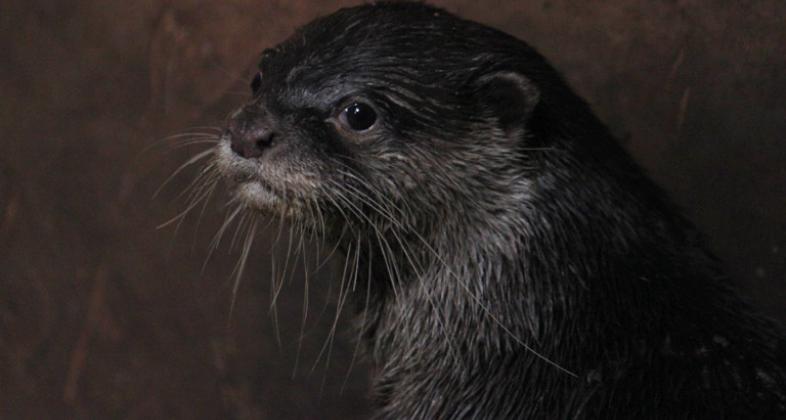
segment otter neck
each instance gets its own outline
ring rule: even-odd
[[[598,191],[620,190],[613,175],[600,173],[591,181],[551,175],[586,173],[598,167],[567,171],[546,167],[536,194],[528,198],[527,204],[508,202],[499,207],[510,213],[457,217],[428,231],[427,235],[399,235],[387,239],[387,258],[373,243],[360,257],[360,266],[371,274],[359,316],[371,355],[379,370],[376,379],[379,406],[412,406],[400,413],[426,409],[417,397],[419,390],[432,394],[431,407],[449,406],[486,373],[517,369],[520,374],[484,379],[485,383],[505,382],[509,378],[532,378],[533,385],[509,384],[526,401],[529,392],[547,387],[558,405],[559,394],[587,378],[604,358],[646,359],[646,354],[634,354],[637,348],[659,349],[666,334],[661,328],[697,316],[688,312],[673,313],[674,296],[688,296],[698,288],[708,289],[706,280],[714,275],[709,257],[683,233],[691,230],[653,197],[643,200],[634,193],[620,201],[629,205],[606,207],[597,203]],[[644,194],[658,194],[644,188]],[[564,371],[576,372],[578,379]]]
[[[458,364],[473,351],[491,354],[518,350],[524,342],[534,348],[546,343],[550,346],[557,342],[548,330],[564,310],[563,288],[550,284],[534,285],[529,282],[528,268],[529,252],[539,252],[529,248],[524,237],[502,239],[495,233],[491,239],[483,232],[444,224],[426,236],[398,233],[377,241],[361,253],[359,271],[371,273],[367,288],[355,293],[360,309],[360,317],[366,319],[364,332],[376,363],[383,366],[415,349],[432,349],[436,358],[453,357]],[[479,226],[479,224],[462,221],[455,224],[464,227]],[[515,232],[519,230],[500,228],[500,232]]]

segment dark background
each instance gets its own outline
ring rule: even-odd
[[[302,272],[298,271],[279,299],[280,346],[269,311],[271,253],[282,253],[269,245],[276,231],[260,232],[230,320],[231,272],[239,253],[225,243],[200,275],[211,237],[224,217],[220,197],[209,205],[198,229],[195,217],[188,219],[176,236],[174,228],[155,228],[185,207],[175,196],[196,173],[189,169],[153,200],[153,192],[195,149],[146,148],[166,136],[204,125],[216,125],[244,96],[258,52],[284,39],[294,28],[347,2],[331,1],[148,1],[90,0],[63,2],[6,0],[0,3],[0,388],[0,418],[364,418],[368,413],[365,364],[359,363],[347,374],[355,345],[342,318],[332,352],[311,372],[332,323],[336,305],[328,297],[338,263],[310,277],[310,314],[297,357],[303,296]],[[439,1],[449,10],[515,34],[533,44],[558,67],[639,160],[705,232],[742,289],[762,311],[786,321],[786,76],[786,2],[779,0],[745,1],[551,1]]]

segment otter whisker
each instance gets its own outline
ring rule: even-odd
[[[208,132],[213,132],[220,133],[224,131],[225,130],[221,127],[217,126],[211,126],[204,125],[200,126],[192,126],[183,128],[183,130],[204,130]]]
[[[173,135],[163,138],[155,143],[159,143],[174,142],[176,145],[178,141],[185,139],[215,139],[217,143],[221,136],[217,133],[203,132],[185,132]]]
[[[292,273],[297,266],[297,247],[295,244],[295,239],[297,236],[297,223],[295,222],[290,223],[288,241],[284,267],[282,271],[282,284],[293,277],[287,273]],[[291,267],[290,266],[290,260],[292,260]]]
[[[364,309],[362,315],[360,322],[357,328],[358,332],[356,337],[351,360],[340,389],[340,393],[342,395],[357,358],[362,340],[362,338],[364,331],[367,327],[368,317],[368,310]],[[369,251],[368,270],[366,284],[366,291],[364,304],[364,308],[369,308],[373,276],[372,274],[373,260],[373,253]]]
[[[490,312],[487,306],[483,304],[480,300],[459,278],[456,274],[449,270],[447,265],[433,249],[429,243],[422,236],[412,229],[407,229],[407,231],[415,235],[434,255],[452,277],[458,281],[462,288],[470,297],[484,312],[488,316],[519,344],[528,351],[532,352],[535,356],[541,359],[574,377],[577,375],[549,359],[535,350],[535,349],[525,343],[506,326],[502,324],[496,316]],[[381,215],[386,218],[396,226],[402,227],[399,223],[384,212],[380,212],[378,207],[372,205],[368,202],[367,197],[356,197],[371,205],[371,208],[376,210]],[[393,229],[391,231],[401,244],[403,253],[409,260],[409,255],[403,243]],[[415,261],[410,260],[411,267],[416,270]],[[424,288],[423,292],[430,296]],[[394,262],[393,267],[398,267]],[[422,276],[418,275],[416,277],[420,278]]]
[[[384,216],[390,221],[395,221],[397,225],[400,225],[396,218],[392,213],[392,209],[373,199],[368,195],[362,192],[358,189],[349,184],[346,184],[342,186],[350,191],[348,192],[354,193],[356,198],[360,199],[361,201],[369,206],[374,210]]]
[[[319,222],[318,213],[318,206],[315,200],[311,197],[305,197],[305,209],[308,214],[307,218],[310,222],[307,226],[305,221],[301,222],[303,236],[308,235],[310,241],[315,243],[317,256],[320,251],[320,245],[318,235],[322,228],[322,226]]]
[[[391,288],[395,296],[398,297],[398,293],[396,287],[397,280],[400,279],[400,274],[398,270],[398,265],[395,260],[392,250],[380,231],[366,215],[353,203],[348,199],[340,189],[335,190],[335,197],[342,202],[347,205],[347,209],[360,219],[363,220],[369,224],[375,234],[381,250],[384,261],[388,270]],[[390,255],[385,252],[385,245],[389,249]]]
[[[308,316],[309,302],[309,276],[308,265],[306,262],[305,267],[303,281],[303,299],[301,319],[298,342],[297,347],[295,361],[295,365],[293,369],[292,377],[295,378],[299,364],[302,347],[302,343],[305,332],[305,329]],[[301,242],[303,259],[307,262],[305,246],[305,242]]]
[[[202,205],[199,211],[194,229],[192,244],[192,252],[196,245],[196,241],[199,228],[206,209],[210,201],[210,199],[217,187],[217,182],[212,182],[204,187],[205,191],[205,196],[200,200]]]
[[[216,181],[218,180],[218,174],[213,163],[204,167],[198,174],[191,183],[190,183],[179,193],[172,200],[178,200],[185,195],[187,203],[191,203],[195,197],[199,196],[203,192]]]
[[[297,238],[298,242],[294,249],[295,257],[295,262],[296,264],[299,258],[302,262],[302,267],[305,274],[308,270],[308,264],[307,257],[304,251],[305,241],[305,227],[302,222],[297,222],[295,229],[295,237]],[[293,263],[293,268],[290,274],[290,279],[294,279],[294,272],[298,265]]]
[[[283,231],[285,225],[286,227],[286,210],[282,210],[280,215],[278,217],[278,223],[277,221],[278,227],[279,227],[278,232],[273,242],[273,246],[277,245],[281,238]]]
[[[348,297],[350,285],[354,280],[353,279],[357,274],[359,268],[360,254],[360,238],[357,238],[357,242],[353,248],[352,243],[350,243],[345,260],[344,269],[341,279],[337,304],[334,318],[328,336],[319,353],[312,369],[312,374],[316,366],[327,348],[327,353],[325,359],[325,372],[320,389],[321,394],[325,383],[327,370],[329,369],[336,329],[345,303]],[[350,257],[354,248],[354,255],[351,259],[355,262],[350,267]]]
[[[194,200],[181,212],[179,214],[163,223],[159,224],[156,228],[161,229],[172,224],[173,223],[178,222],[178,226],[189,212],[199,204],[201,200],[207,198],[210,194],[210,189],[200,195]]]
[[[320,261],[315,269],[315,272],[325,265],[335,253],[343,242],[343,240],[348,230],[352,229],[349,224],[350,219],[347,215],[342,208],[330,194],[326,194],[325,198],[342,217],[345,222],[348,222],[341,225],[341,231],[338,240],[336,240],[332,250],[328,253],[326,257],[322,259],[322,263]],[[324,241],[324,236],[322,240]]]
[[[319,255],[317,255],[317,265],[314,270],[315,272],[319,270],[330,261],[332,257],[337,251],[346,236],[349,229],[345,224],[341,229],[338,239],[334,245],[329,253],[323,258],[319,262]],[[332,202],[334,200],[330,199],[328,200]]]
[[[344,290],[344,294],[343,299],[340,292],[339,296],[339,302],[336,311],[336,315],[330,330],[330,342],[331,342],[326,359],[325,370],[325,376],[323,376],[322,387],[324,387],[329,362],[331,357],[334,339],[338,324],[338,321],[350,293],[350,284],[352,284],[352,292],[354,292],[354,286],[357,282],[357,277],[359,272],[360,266],[361,242],[361,238],[358,236],[357,241],[354,262],[351,268],[351,272],[347,284],[347,290]]]
[[[284,265],[280,272],[280,278],[276,287],[275,292],[271,300],[270,311],[277,311],[277,302],[284,285],[289,282],[288,278],[293,278],[297,265],[298,258],[297,247],[294,254],[292,253],[293,237],[297,237],[297,225],[290,225],[288,241],[286,255],[284,261]],[[280,348],[282,347],[280,333],[277,325],[275,328],[277,344]],[[293,260],[290,269],[290,257]],[[276,313],[274,319],[278,318]]]
[[[339,169],[337,172],[343,176],[352,179],[357,184],[369,187],[371,184],[358,175],[353,172],[353,168],[343,162],[333,159],[335,160],[330,161],[347,169],[343,170]],[[392,215],[396,214],[400,215],[407,214],[411,214],[412,212],[407,202],[403,202],[404,209],[399,208],[398,206],[392,205],[392,201],[386,200],[389,205],[388,212]],[[350,157],[342,157],[345,159],[356,162],[358,161]],[[385,198],[383,194],[374,194],[378,197]],[[359,161],[358,164],[362,164]]]
[[[246,211],[241,214],[237,224],[234,227],[234,231],[229,241],[229,245],[226,250],[228,254],[231,254],[234,250],[237,244],[238,238],[240,236],[240,232],[244,232],[244,228],[247,223],[251,220],[252,212]]]
[[[204,144],[208,144],[212,146],[217,144],[221,141],[214,136],[205,136],[203,137],[194,137],[175,142],[170,148],[174,150],[179,149],[190,146]]]
[[[161,185],[153,194],[153,198],[157,197],[163,188],[176,176],[183,170],[189,166],[210,155],[214,153],[214,151],[211,147],[210,149],[204,151],[197,154],[189,159],[175,170]]]
[[[277,305],[277,298],[276,294],[279,287],[277,282],[279,277],[277,266],[277,259],[273,257],[271,261],[270,292],[270,301],[268,314],[271,318],[271,322],[273,323],[274,333],[277,343],[280,342],[280,332]],[[270,256],[273,256],[272,251]]]
[[[289,237],[288,244],[284,261],[284,265],[281,271],[280,277],[275,286],[274,291],[271,302],[271,310],[276,307],[277,301],[284,284],[286,276],[288,269],[292,246],[292,226],[290,226],[289,233]]]
[[[284,286],[291,249],[292,239],[292,225],[289,225],[289,238],[287,248],[286,256],[283,269],[279,271],[276,267],[276,259],[271,260],[271,292],[269,308],[269,314],[274,325],[274,330],[277,342],[279,346],[281,342],[278,318],[278,308],[277,304],[279,295]],[[283,210],[278,222],[278,232],[274,241],[274,246],[278,244],[281,238],[285,226],[286,226],[284,218],[287,210]]]
[[[499,318],[491,312],[488,308],[455,273],[449,268],[447,264],[442,258],[431,246],[424,238],[415,232],[413,232],[421,241],[423,245],[427,248],[442,265],[446,272],[453,277],[467,294],[484,312],[494,322],[510,337],[526,350],[538,358],[562,372],[572,377],[578,377],[578,375],[542,354],[526,343],[499,320]]]
[[[410,255],[405,244],[397,232],[397,228],[392,228],[390,232],[399,244],[402,253],[412,269],[419,284],[419,287],[426,297],[429,304],[435,312],[436,316],[436,320],[442,332],[451,354],[458,363],[462,363],[458,351],[454,348],[443,319],[444,314],[439,309],[434,298],[428,290],[423,282],[423,276],[422,269]],[[363,195],[358,191],[354,195],[354,197],[370,205],[372,209],[379,211],[379,207],[374,204],[370,197]],[[380,232],[375,228],[380,246],[384,241],[383,254],[383,259],[386,256],[384,250],[387,249],[392,255],[393,251],[388,242],[384,238]],[[400,227],[397,221],[391,220],[391,222]],[[398,264],[393,262],[392,266],[397,269]],[[397,279],[400,275],[397,271]],[[395,293],[395,286],[393,285]]]
[[[232,212],[228,211],[224,221],[216,233],[213,237],[209,246],[208,247],[208,252],[204,262],[202,265],[201,272],[204,273],[206,266],[212,255],[219,245],[224,233],[229,226],[232,222],[238,215],[241,211],[245,209],[245,205],[241,204],[237,204]]]
[[[311,374],[315,370],[328,347],[332,342],[336,326],[341,313],[340,309],[343,305],[343,300],[345,299],[351,273],[350,260],[353,259],[352,255],[359,252],[358,247],[354,246],[355,242],[350,242],[347,247],[342,273],[340,277],[339,289],[336,309],[333,322],[333,326],[330,330],[327,338],[323,344],[311,370]],[[329,357],[326,361],[325,368],[329,367]]]
[[[215,190],[219,182],[217,170],[214,170],[216,176],[210,178],[205,181],[206,184],[210,182],[209,191],[207,197],[203,200],[203,204],[198,215],[194,231],[194,238],[192,244],[192,251],[196,245],[196,239],[198,231],[201,225],[202,220],[211,197]]]
[[[316,255],[319,255],[320,251],[320,247],[326,240],[325,236],[327,229],[325,218],[322,212],[320,205],[316,201],[316,199],[312,199],[308,201],[312,204],[316,216],[315,220],[317,220],[317,227],[316,232],[312,236],[316,243],[317,249]],[[321,233],[321,236],[318,235]]]
[[[448,266],[444,261],[431,246],[426,239],[422,237],[419,233],[412,229],[406,230],[421,241],[424,246],[433,254],[442,265],[445,270],[457,281],[462,288],[470,297],[484,312],[494,322],[507,334],[525,349],[546,362],[571,376],[576,377],[575,373],[565,368],[543,355],[527,344],[519,337],[515,334],[496,317],[488,308],[467,286]],[[397,221],[390,219],[391,223],[397,224]],[[402,248],[407,255],[406,249],[402,244]],[[386,217],[388,216],[382,213],[382,216]]]
[[[164,145],[170,141],[187,137],[209,137],[218,139],[221,129],[215,127],[216,132],[188,131],[178,133],[155,140],[140,151],[137,157],[141,156],[155,148]],[[195,127],[190,130],[198,130],[201,128]],[[207,129],[208,127],[202,128]]]
[[[256,233],[257,225],[257,221],[255,218],[247,232],[240,258],[233,271],[234,279],[232,290],[231,300],[228,318],[228,323],[231,322],[232,316],[234,309],[241,279],[245,268],[250,250]]]

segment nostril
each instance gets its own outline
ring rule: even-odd
[[[245,157],[243,151],[242,145],[238,142],[232,141],[230,145],[231,150],[236,154],[242,157]]]
[[[264,149],[271,146],[273,144],[274,138],[275,137],[274,133],[270,132],[260,137],[256,142],[256,146],[260,149]]]

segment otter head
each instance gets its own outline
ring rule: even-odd
[[[533,50],[510,36],[421,4],[391,3],[344,9],[308,24],[280,45],[264,52],[251,85],[252,97],[230,116],[215,156],[220,172],[233,183],[235,197],[254,209],[306,221],[375,226],[380,229],[403,225],[421,228],[443,223],[449,218],[461,223],[488,219],[489,213],[501,221],[501,213],[515,209],[527,193],[526,170],[534,144],[530,144],[530,120],[540,102],[540,89],[528,75],[527,66],[545,65]]]

